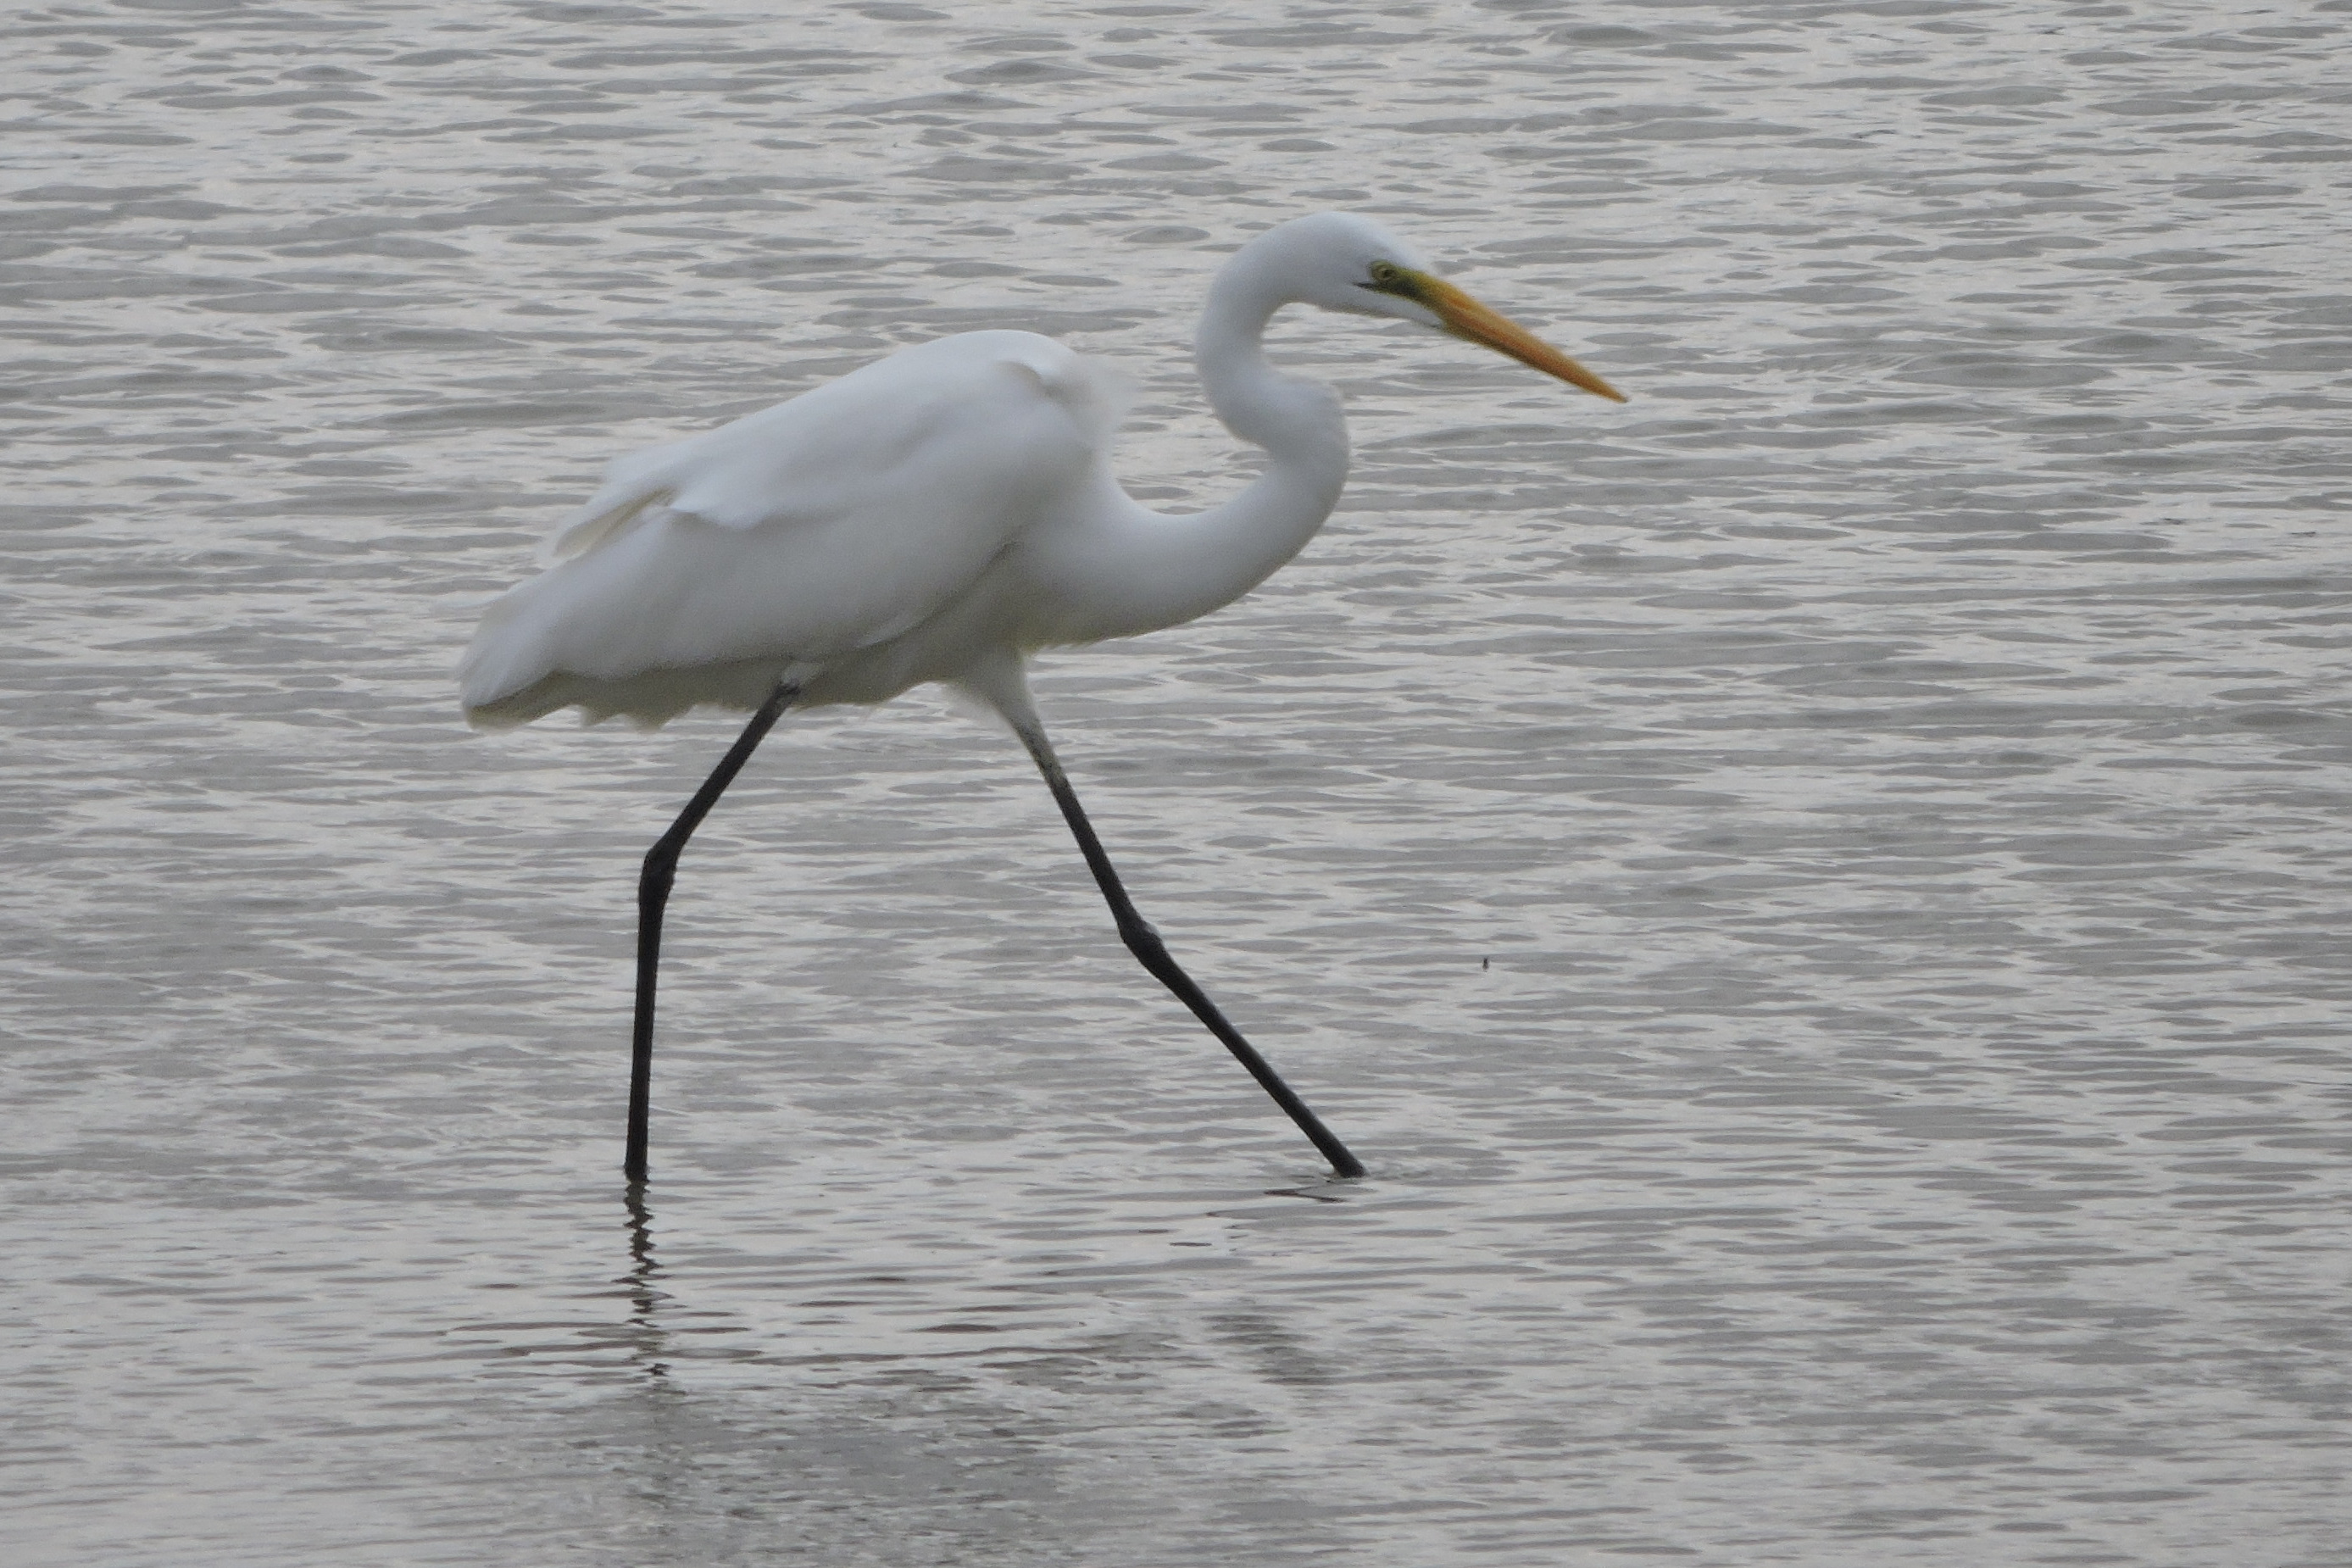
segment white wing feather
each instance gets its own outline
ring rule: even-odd
[[[969,333],[906,350],[805,395],[694,437],[625,456],[609,466],[604,485],[555,536],[556,563],[492,604],[459,670],[466,705],[478,722],[519,723],[568,703],[657,723],[699,700],[740,704],[784,667],[812,665],[899,636],[950,604],[1027,527],[1084,486],[1118,416],[1116,384],[1071,351],[1033,333]]]

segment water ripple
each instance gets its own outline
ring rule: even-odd
[[[538,5],[311,7],[132,0],[14,16],[22,153],[0,201],[11,490],[0,535],[10,950],[12,1563],[1217,1563],[1569,1562],[1623,1553],[1738,1563],[2337,1563],[2344,1537],[2345,952],[2346,398],[2341,6],[1484,4],[1339,7]],[[1339,1184],[1118,951],[1016,751],[933,701],[793,721],[705,833],[679,888],[654,1201],[633,1215],[614,1181],[631,865],[724,731],[464,732],[447,672],[473,616],[612,454],[768,404],[907,342],[986,324],[1054,331],[1138,374],[1122,471],[1158,504],[1225,494],[1250,463],[1206,417],[1180,349],[1209,270],[1252,227],[1338,205],[1380,213],[1635,395],[1622,412],[1581,405],[1447,342],[1331,320],[1282,322],[1276,353],[1347,392],[1360,457],[1342,513],[1296,566],[1205,624],[1045,662],[1039,689],[1147,907],[1375,1167]]]

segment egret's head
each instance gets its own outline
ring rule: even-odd
[[[1283,275],[1291,298],[1331,310],[1407,320],[1486,346],[1596,395],[1623,403],[1623,395],[1570,358],[1438,276],[1427,256],[1370,219],[1350,214],[1327,213],[1288,221],[1254,238],[1247,247]]]

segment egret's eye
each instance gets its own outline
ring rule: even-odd
[[[1369,269],[1370,283],[1362,286],[1382,291],[1402,291],[1400,287],[1404,281],[1404,270],[1389,261],[1373,261]]]

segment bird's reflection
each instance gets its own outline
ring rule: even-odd
[[[652,1217],[645,1182],[631,1182],[625,1187],[625,1204],[632,1264],[627,1272],[615,1282],[624,1286],[631,1304],[627,1335],[632,1359],[649,1379],[661,1380],[668,1375],[667,1336],[657,1316],[670,1297],[656,1283],[661,1269],[652,1232]]]
[[[1343,1204],[1349,1201],[1349,1194],[1343,1189],[1338,1191],[1338,1183],[1327,1181],[1321,1183],[1265,1190],[1265,1195],[1282,1197],[1295,1197],[1325,1204]]]

